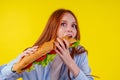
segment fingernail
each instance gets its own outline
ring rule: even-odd
[[[56,44],[56,42],[53,43]]]
[[[58,37],[57,40],[59,39]]]

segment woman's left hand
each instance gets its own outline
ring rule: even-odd
[[[67,66],[69,66],[71,61],[72,60],[73,60],[70,55],[69,48],[69,42],[68,41],[64,39],[62,40],[59,38],[57,38],[57,42],[55,42],[55,47],[56,45],[55,50],[56,52],[61,58]]]
[[[55,47],[56,45],[55,50],[56,52],[61,58],[66,65],[73,74],[75,78],[77,76],[80,70],[79,68],[70,55],[69,46],[69,42],[68,41],[64,39],[62,40],[59,38],[57,38],[57,42],[55,42]]]

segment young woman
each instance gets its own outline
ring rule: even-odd
[[[69,48],[69,44],[67,40],[63,39],[64,40],[59,39],[65,36],[68,36],[74,38],[78,40],[80,40],[80,33],[77,20],[75,16],[72,12],[72,11],[64,9],[59,9],[54,12],[53,13],[50,17],[47,23],[43,32],[40,37],[33,46],[33,47],[26,49],[28,50],[23,51],[23,53],[17,58],[3,67],[1,70],[1,72],[0,79],[7,80],[15,80],[20,77],[24,78],[22,79],[25,80],[93,80],[92,76],[90,74],[90,69],[88,64],[87,53],[87,52],[81,45],[76,48]],[[35,70],[28,72],[25,71],[20,74],[16,74],[18,73],[11,71],[14,70],[15,65],[14,64],[21,59],[22,56],[27,56],[34,53],[37,49],[38,45],[40,45],[47,41],[53,40],[51,39],[56,39],[56,42],[54,42],[55,46],[56,46],[55,51],[57,54],[57,55],[52,62],[51,62],[45,67],[44,68],[40,65],[35,65]]]

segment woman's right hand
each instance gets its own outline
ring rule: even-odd
[[[34,54],[37,50],[38,46],[34,46],[30,48],[28,48],[22,52],[20,56],[20,60],[17,62],[20,62],[25,56],[29,56],[30,54]],[[16,64],[14,64],[12,68],[12,71],[16,71]],[[23,69],[23,71],[24,71],[24,70]]]
[[[38,46],[34,46],[30,48],[28,48],[22,52],[20,56],[21,56],[20,61],[23,57],[28,56],[31,54],[34,54],[37,50]]]

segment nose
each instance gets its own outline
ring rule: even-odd
[[[70,26],[68,26],[66,30],[68,32],[72,32],[72,27]]]

